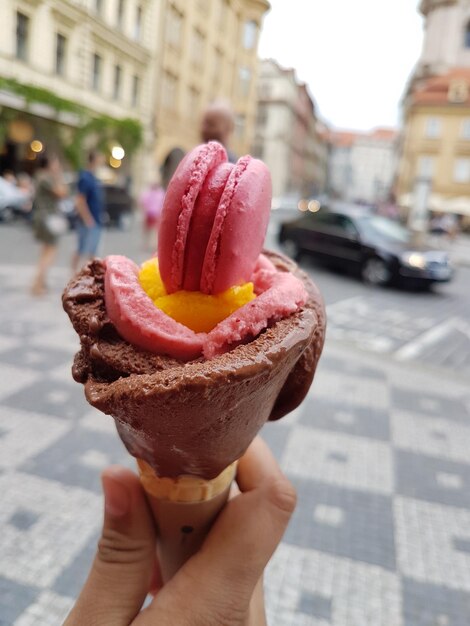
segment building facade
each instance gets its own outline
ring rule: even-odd
[[[154,101],[156,75],[154,65],[157,43],[155,32],[161,10],[158,0],[3,0],[0,4],[0,23],[3,27],[0,42],[0,77],[20,84],[44,89],[72,102],[84,106],[94,114],[110,116],[117,119],[136,118],[143,124],[145,138],[145,148],[150,150],[153,140]],[[9,124],[3,148],[3,163],[22,163],[28,155],[30,141],[35,138],[48,147],[54,147],[54,138],[61,132],[80,123],[73,114],[58,111],[44,103],[27,102],[24,97],[3,88],[0,92],[0,106],[9,112]],[[134,171],[140,176],[145,162],[143,158],[135,163]],[[23,137],[18,130],[23,125]],[[11,113],[17,112],[17,120]]]
[[[428,208],[435,211],[443,211],[470,216],[470,68],[458,68],[440,76],[430,77],[420,82],[406,98],[399,173],[397,184],[398,201],[404,208],[412,208],[416,185],[424,181],[428,187]]]
[[[270,5],[266,0],[164,0],[164,18],[157,36],[161,37],[162,44],[156,102],[156,160],[161,164],[172,150],[178,148],[185,152],[200,142],[200,118],[205,107],[212,101],[222,99],[230,103],[234,110],[236,121],[234,134],[230,148],[239,156],[248,152],[253,138],[256,110],[257,53],[259,35],[263,17]]]
[[[418,197],[425,192],[427,208],[434,211],[454,213],[470,217],[470,3],[465,0],[424,0],[419,7],[425,19],[425,35],[422,52],[411,80],[406,89],[403,104],[403,126],[397,192],[399,202],[406,210],[415,207]]]
[[[380,204],[389,200],[394,185],[397,163],[397,133],[394,129],[382,128],[377,128],[368,133],[354,132],[340,132],[332,133],[331,139],[330,182],[330,189],[333,195],[348,201],[372,204]]]
[[[258,104],[255,136],[252,150],[254,155],[264,160],[271,169],[273,181],[273,196],[280,198],[287,196],[311,196],[325,191],[327,164],[325,156],[326,146],[326,135],[323,124],[317,118],[314,104],[305,84],[298,82],[294,70],[281,68],[275,60],[269,59],[260,62],[260,69],[258,85]]]

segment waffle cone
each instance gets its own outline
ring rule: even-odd
[[[214,498],[225,490],[231,483],[235,474],[237,462],[232,463],[223,470],[219,475],[212,479],[205,479],[196,476],[184,475],[174,478],[162,477],[157,475],[149,464],[140,459],[136,459],[142,484],[146,492],[151,496],[160,500],[178,503],[194,503],[207,501]]]

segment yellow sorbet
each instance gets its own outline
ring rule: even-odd
[[[198,292],[181,290],[172,294],[167,294],[162,280],[159,271],[157,258],[153,258],[143,263],[139,273],[139,279],[141,286],[157,307],[178,322],[197,332],[209,332],[220,322],[241,307],[255,298],[253,283],[249,282],[239,286],[235,286],[217,295],[209,295]]]

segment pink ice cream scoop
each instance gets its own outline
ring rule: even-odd
[[[228,164],[225,150],[218,142],[210,142],[196,148],[184,158],[178,167],[168,189],[163,208],[158,256],[161,275],[166,288],[169,293],[182,289],[195,290],[207,293],[219,293],[229,288],[249,281],[264,241],[269,218],[271,199],[271,178],[268,168],[263,162],[248,156],[241,157],[235,165]]]
[[[164,205],[159,240],[159,270],[168,294],[183,290],[217,294],[237,285],[253,281],[256,298],[241,307],[219,323],[209,333],[197,333],[173,319],[156,307],[139,282],[139,269],[131,260],[121,256],[110,256],[106,258],[105,295],[107,313],[120,335],[130,343],[143,349],[187,361],[203,356],[210,359],[252,339],[274,322],[290,315],[304,305],[308,297],[302,281],[289,272],[280,272],[261,253],[269,217],[271,198],[271,180],[268,168],[260,161],[245,155],[234,165],[228,163],[225,149],[215,141],[196,148],[183,159],[170,183]]]
[[[218,324],[208,333],[196,333],[182,324],[178,323],[156,307],[139,284],[138,275],[139,268],[133,261],[125,257],[112,255],[106,258],[105,289],[105,301],[108,315],[122,337],[134,345],[149,351],[168,355],[185,361],[195,359],[202,354],[207,358],[212,358],[229,350],[249,338],[253,338],[272,323],[290,315],[306,302],[308,295],[301,281],[290,273],[277,271],[273,264],[264,256],[260,255],[251,278],[257,295],[256,299],[247,303]]]

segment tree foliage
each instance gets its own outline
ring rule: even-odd
[[[68,113],[76,115],[78,119],[78,126],[67,128],[67,132],[59,132],[59,140],[62,146],[65,156],[73,167],[77,168],[81,166],[84,154],[91,144],[104,152],[108,152],[113,142],[118,142],[129,156],[135,152],[143,141],[143,127],[139,120],[131,118],[118,119],[107,115],[96,115],[88,109],[70,100],[65,99],[46,89],[21,83],[15,79],[0,77],[0,90],[8,91],[24,98],[27,110],[31,104],[36,103],[50,106],[57,114]],[[8,123],[13,119],[12,111],[4,108],[0,113],[0,144],[4,141]]]

